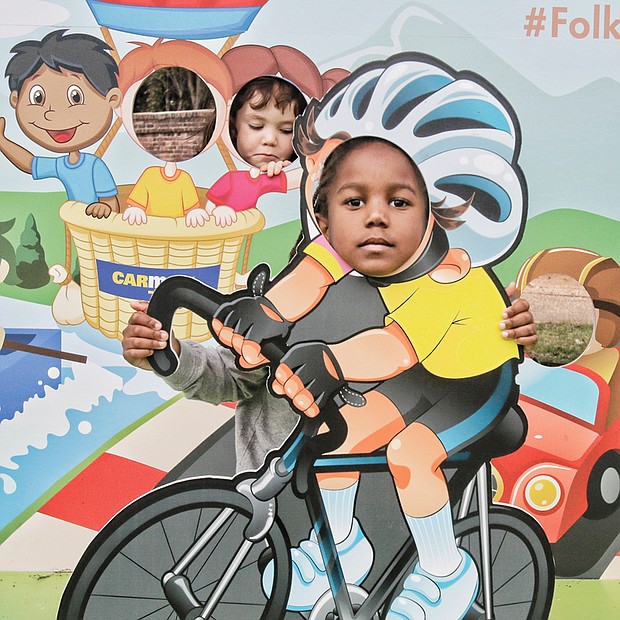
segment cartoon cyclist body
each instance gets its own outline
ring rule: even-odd
[[[328,288],[355,270],[376,287],[386,308],[384,326],[368,329],[334,344],[314,341],[294,345],[274,373],[272,391],[286,396],[300,412],[314,418],[325,400],[349,382],[381,383],[366,392],[364,406],[345,405],[342,409],[349,431],[338,453],[363,453],[387,446],[387,458],[405,518],[418,549],[419,561],[387,615],[390,620],[440,620],[464,617],[476,596],[479,576],[470,556],[456,546],[450,502],[441,463],[488,432],[516,402],[518,393],[514,380],[520,356],[517,345],[501,338],[495,321],[507,303],[500,286],[484,266],[504,256],[518,240],[523,224],[523,186],[515,162],[516,128],[504,104],[473,80],[458,79],[413,55],[403,55],[376,66],[366,67],[336,87],[324,103],[310,105],[297,125],[297,143],[306,172],[305,197],[321,234],[305,246],[303,257],[262,297],[242,298],[220,308],[213,326],[219,340],[237,352],[240,366],[251,367],[264,363],[259,343],[274,336],[287,337],[293,324],[321,303]],[[360,584],[371,569],[373,550],[354,514],[358,473],[322,474],[319,484],[347,582]],[[314,533],[291,552],[294,568],[288,609],[308,610],[329,587]],[[488,125],[449,118],[435,136],[420,138],[408,127],[439,116],[452,95],[451,115],[455,116],[454,93],[461,97],[463,114],[472,114],[472,102]],[[266,591],[272,586],[273,567],[269,564],[262,580]]]

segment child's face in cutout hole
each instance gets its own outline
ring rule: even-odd
[[[236,148],[242,159],[252,166],[260,168],[272,161],[289,161],[293,156],[292,138],[295,116],[292,103],[285,107],[283,111],[277,108],[272,98],[263,108],[255,109],[251,106],[258,104],[256,96],[244,103],[237,113],[236,122],[237,135]]]
[[[415,261],[423,249],[421,245],[428,223],[428,205],[411,163],[402,153],[386,144],[369,144],[350,151],[339,164],[339,168],[327,192],[327,216],[317,213],[317,219],[322,232],[335,250],[356,271],[369,276],[384,277],[402,271]]]

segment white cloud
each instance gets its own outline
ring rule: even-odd
[[[3,3],[0,27],[0,38],[14,38],[30,34],[40,27],[45,26],[54,26],[64,22],[70,17],[70,11],[59,4],[42,0],[23,0],[19,2]]]

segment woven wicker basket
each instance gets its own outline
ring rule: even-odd
[[[100,290],[99,265],[106,264],[117,264],[121,274],[125,266],[146,268],[187,270],[187,275],[192,275],[192,269],[219,265],[218,289],[225,293],[234,291],[238,260],[245,239],[264,228],[264,217],[256,208],[237,213],[237,220],[233,225],[223,228],[218,227],[211,221],[198,228],[187,227],[183,218],[149,217],[148,223],[133,227],[123,220],[120,214],[113,213],[109,218],[100,220],[86,215],[84,203],[69,201],[60,207],[60,216],[65,222],[71,234],[77,253],[80,269],[80,284],[83,309],[87,322],[108,337],[121,339],[123,331],[132,312],[130,302],[137,297],[125,297]],[[177,337],[203,341],[210,337],[206,321],[183,308],[176,313],[173,328]]]

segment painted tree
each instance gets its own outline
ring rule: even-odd
[[[16,255],[13,246],[9,240],[5,238],[5,235],[12,229],[15,222],[15,218],[9,220],[0,222],[0,261],[5,260],[8,266],[8,272],[3,280],[7,284],[17,284],[18,280],[15,274],[15,269]]]
[[[39,288],[47,284],[50,280],[44,250],[41,244],[41,238],[37,228],[36,221],[33,215],[29,214],[24,225],[24,228],[20,238],[20,244],[17,248],[16,253],[16,265],[15,270],[18,280],[18,286],[28,289],[32,289]]]

